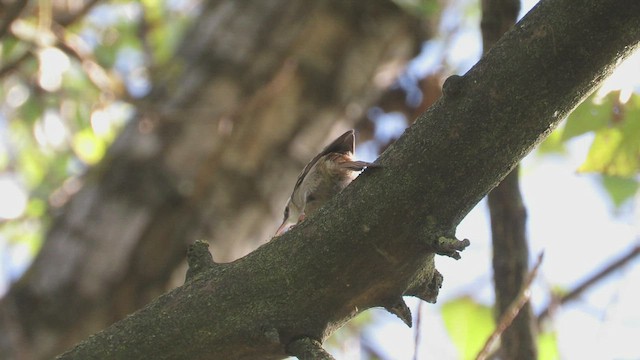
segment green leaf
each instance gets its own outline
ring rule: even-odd
[[[95,164],[102,158],[106,150],[106,146],[105,142],[98,138],[90,128],[88,128],[80,131],[73,136],[73,148],[77,156],[84,162],[88,164]]]
[[[564,140],[562,135],[562,131],[553,131],[538,147],[537,149],[540,154],[566,154],[566,148],[564,142]]]
[[[165,9],[166,3],[161,1],[153,0],[142,0],[141,2],[145,9],[145,15],[148,19],[152,21],[161,19],[165,13]]]
[[[538,360],[555,360],[560,358],[558,350],[557,338],[555,332],[545,332],[538,335],[537,341],[538,347]]]
[[[41,247],[43,235],[42,230],[42,223],[37,219],[28,218],[26,219],[17,220],[4,223],[0,230],[2,234],[8,241],[10,245],[22,244],[27,246],[31,254],[34,256]]]
[[[24,120],[29,124],[33,124],[37,120],[41,118],[43,114],[44,108],[41,101],[33,96],[29,96],[27,100],[20,106],[19,111],[20,117]]]
[[[597,172],[611,176],[628,177],[632,177],[640,171],[640,107],[633,106],[629,102],[629,106],[625,107],[623,117],[617,121],[616,126],[602,129],[596,132],[596,136],[591,146],[586,160],[579,168],[579,172]]]
[[[552,285],[551,292],[552,296],[556,298],[559,298],[566,295],[570,292],[570,289],[567,288],[559,285]]]
[[[173,58],[174,51],[175,47],[179,40],[181,40],[185,27],[185,22],[172,21],[161,27],[157,27],[150,33],[150,41],[153,45],[154,55],[155,61],[159,64],[163,64]]]
[[[581,103],[568,117],[562,131],[562,141],[565,141],[588,132],[598,130],[606,126],[610,121],[614,112],[613,107],[614,99],[620,94],[616,93],[612,93],[597,103],[595,100],[595,95],[593,95]]]
[[[118,53],[119,47],[114,46],[110,45],[108,46],[97,46],[94,51],[95,56],[98,60],[99,64],[106,68],[112,68],[115,62]]]
[[[20,153],[18,161],[20,174],[25,178],[29,188],[34,188],[43,181],[47,167],[45,159],[36,148],[32,150],[24,150]]]
[[[633,178],[629,178],[603,175],[600,180],[601,180],[603,186],[612,200],[615,207],[618,208],[628,200],[632,199],[638,191],[640,184]]]
[[[26,213],[29,217],[35,218],[39,218],[45,215],[46,209],[47,209],[47,205],[44,200],[36,198],[31,198],[27,204]]]
[[[15,50],[20,47],[20,41],[12,36],[5,36],[1,43],[0,49],[0,53],[2,56],[3,62],[9,62],[9,60],[15,56]]]
[[[0,143],[0,172],[4,172],[8,166],[9,164],[9,152],[8,152],[6,147],[4,144]]]
[[[442,315],[448,333],[461,355],[460,359],[474,359],[477,354],[481,349],[495,327],[495,324],[492,312],[492,308],[478,303],[470,297],[464,297],[445,303],[442,307]]]

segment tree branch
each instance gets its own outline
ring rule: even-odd
[[[136,113],[115,140],[103,160],[82,178],[83,186],[62,209],[57,210],[40,252],[26,273],[0,301],[0,334],[0,358],[49,359],[88,336],[144,306],[169,288],[176,287],[175,280],[183,277],[184,247],[195,239],[208,239],[218,262],[238,258],[267,240],[282,215],[282,207],[308,154],[319,148],[335,129],[352,125],[383,89],[375,85],[375,75],[387,62],[401,64],[414,56],[425,34],[414,30],[420,23],[389,0],[376,0],[363,2],[286,0],[252,1],[204,1],[172,60],[149,76],[154,83],[150,94],[136,103]],[[1,321],[9,317],[17,321]]]
[[[306,337],[296,340],[289,344],[287,348],[288,354],[296,357],[301,360],[334,360],[334,357],[332,356],[323,349],[320,342]]]
[[[54,21],[58,24],[63,27],[67,27],[80,19],[90,12],[89,11],[102,0],[86,0],[85,2],[76,7],[74,12],[70,13],[64,13],[62,12],[54,14]]]
[[[493,246],[493,263],[496,304],[495,316],[498,320],[509,310],[512,302],[520,296],[519,292],[526,280],[529,255],[528,243],[526,236],[526,211],[520,191],[518,166],[488,195],[488,200],[491,217],[492,240]],[[518,314],[513,324],[502,334],[499,353],[506,358],[510,359],[533,360],[537,359],[537,351],[536,338],[533,325],[534,319],[530,303],[523,303],[524,308]]]
[[[5,12],[3,19],[0,20],[0,39],[2,39],[9,31],[11,25],[20,15],[25,6],[28,4],[28,1],[22,0],[16,0],[9,7],[8,11]],[[58,27],[62,27],[63,28],[73,24],[92,9],[100,0],[89,0],[81,6],[79,10],[72,14],[56,14],[56,18],[54,21]],[[29,49],[23,52],[22,54],[0,68],[0,78],[15,70],[26,60],[33,56],[33,51]],[[65,48],[65,44],[63,39],[59,38],[57,46],[64,50]]]
[[[543,259],[543,253],[540,253],[534,266],[530,272],[523,281],[522,286],[513,300],[501,315],[497,322],[496,327],[485,343],[483,347],[476,357],[476,360],[484,360],[488,356],[489,352],[496,342],[512,324],[515,319],[523,308],[529,301],[530,297],[530,288],[532,283],[536,276]]]
[[[208,249],[209,244],[201,240],[197,240],[194,244],[190,245],[187,252],[187,259],[189,267],[186,276],[186,281],[192,280],[196,276],[203,273],[207,270],[219,265],[214,262],[211,254]]]
[[[445,82],[445,96],[433,106],[393,145],[378,159],[382,171],[366,171],[337,197],[293,229],[246,256],[222,267],[215,267],[156,300],[141,310],[90,338],[58,359],[120,359],[124,358],[191,359],[223,358],[227,359],[284,358],[290,345],[302,337],[322,341],[356,314],[372,307],[390,304],[418,284],[438,283],[432,260],[440,238],[452,238],[456,226],[467,213],[490,190],[583,99],[612,71],[616,63],[637,47],[640,40],[640,2],[633,0],[591,0],[576,8],[574,0],[544,0],[498,43],[475,67],[457,81],[455,88]]]
[[[639,243],[596,273],[586,279],[580,283],[574,288],[565,294],[557,298],[553,299],[545,309],[541,311],[537,318],[537,324],[539,329],[543,321],[552,314],[555,309],[564,304],[577,298],[586,291],[617,270],[623,267],[640,254],[640,243]]]

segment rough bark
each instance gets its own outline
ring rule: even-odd
[[[397,308],[402,295],[419,293],[416,289],[430,288],[435,296],[441,279],[433,267],[434,252],[453,256],[467,244],[447,239],[470,209],[514,168],[519,160],[547,135],[640,42],[640,2],[633,0],[591,0],[577,7],[572,0],[544,0],[509,32],[465,76],[449,78],[445,84],[443,98],[431,107],[378,161],[382,168],[368,170],[341,194],[299,226],[235,262],[211,267],[131,316],[90,338],[65,354],[60,359],[116,359],[144,357],[158,359],[268,359],[285,357],[288,345],[304,343],[314,347],[355,314],[374,306]]]
[[[496,302],[495,307],[495,316],[497,322],[517,298],[527,276],[529,252],[526,234],[526,211],[520,190],[518,165],[495,189],[488,194],[488,203],[490,212],[493,250],[493,265]],[[500,357],[506,359],[537,360],[537,349],[534,328],[534,316],[529,302],[527,302],[507,329],[501,334],[500,349]],[[485,53],[515,24],[520,8],[520,0],[482,0],[483,15],[481,25],[483,41],[483,49]]]
[[[504,313],[509,310],[510,306],[518,297],[528,273],[529,250],[526,235],[526,210],[520,193],[518,166],[488,196],[489,207],[491,216],[492,241],[493,245],[493,264],[496,301],[495,310],[496,321],[501,318]],[[535,340],[535,320],[530,303],[528,301],[521,309],[509,327],[500,336],[500,358],[509,359],[537,359],[537,346]]]
[[[42,250],[25,276],[5,295],[0,310],[0,359],[47,359],[137,309],[167,290],[171,278],[183,261],[187,244],[199,238],[210,240],[218,261],[234,259],[267,240],[276,227],[288,194],[303,163],[330,138],[353,123],[383,89],[374,84],[375,75],[390,62],[400,66],[417,52],[423,34],[416,19],[409,17],[389,1],[348,2],[340,1],[208,1],[170,66],[153,75],[153,93],[139,103],[138,112],[113,145],[104,161],[82,179],[83,186],[52,223]],[[184,267],[178,276],[184,279]]]

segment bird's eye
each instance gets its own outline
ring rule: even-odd
[[[284,213],[284,219],[288,219],[290,210],[288,205],[286,208],[285,206]]]
[[[313,193],[311,193],[306,196],[306,202],[308,203],[316,200],[316,198]]]

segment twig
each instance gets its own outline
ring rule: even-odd
[[[149,23],[148,19],[146,6],[142,6],[141,9],[142,13],[137,24],[137,28],[136,32],[140,41],[142,50],[142,54],[144,58],[144,62],[148,68],[152,68],[156,63],[152,45],[150,43],[149,34],[151,31],[153,25]]]
[[[0,21],[0,39],[9,33],[10,25],[17,19],[28,2],[28,1],[20,0],[22,1],[16,1],[8,10]],[[72,14],[67,15],[54,21],[57,25],[65,28],[79,20],[82,16],[87,14],[91,8],[97,4],[100,0],[89,0],[84,4],[80,10]],[[33,56],[34,56],[33,47],[29,49],[9,63],[0,68],[0,78],[14,71],[25,61]],[[64,50],[66,45],[64,41],[59,39],[59,41],[62,45],[60,48]],[[24,41],[26,39],[20,39]],[[69,54],[73,56],[75,54]]]
[[[0,20],[0,39],[1,39],[8,34],[12,23],[18,18],[29,1],[23,0],[16,1],[5,9],[6,11]],[[3,66],[0,70],[0,78],[12,72],[18,68],[22,62],[32,56],[32,52],[28,50],[21,55]]]
[[[368,358],[377,359],[384,359],[384,356],[378,350],[371,346],[371,344],[367,341],[363,341],[362,336],[361,338],[360,345],[362,350],[368,355]]]
[[[538,315],[537,320],[538,327],[540,327],[544,319],[551,315],[556,308],[578,297],[588,289],[615,271],[619,269],[635,258],[640,254],[640,239],[637,244],[628,252],[612,262],[597,273],[586,279],[582,283],[578,284],[575,288],[564,295],[553,299],[547,307]]]
[[[53,25],[52,31],[56,38],[56,46],[65,53],[79,62],[91,83],[98,89],[111,97],[117,97],[126,101],[130,101],[131,97],[128,93],[126,88],[119,77],[111,71],[101,66],[93,54],[83,48],[80,37],[70,33],[63,27],[58,25]]]
[[[74,23],[89,12],[100,0],[89,0],[82,5],[79,10],[71,14],[58,15],[54,20],[57,24],[66,27]]]
[[[421,313],[423,301],[419,301],[418,304],[416,319],[416,323],[414,345],[414,355],[413,359],[418,360],[418,351],[420,339],[421,327],[421,321],[422,315]]]
[[[493,333],[490,335],[481,351],[477,355],[476,360],[485,360],[490,350],[501,335],[511,324],[522,308],[528,301],[530,297],[530,288],[534,278],[536,277],[538,270],[542,262],[544,253],[542,251],[538,256],[538,258],[533,268],[528,274],[518,295],[502,315]]]

